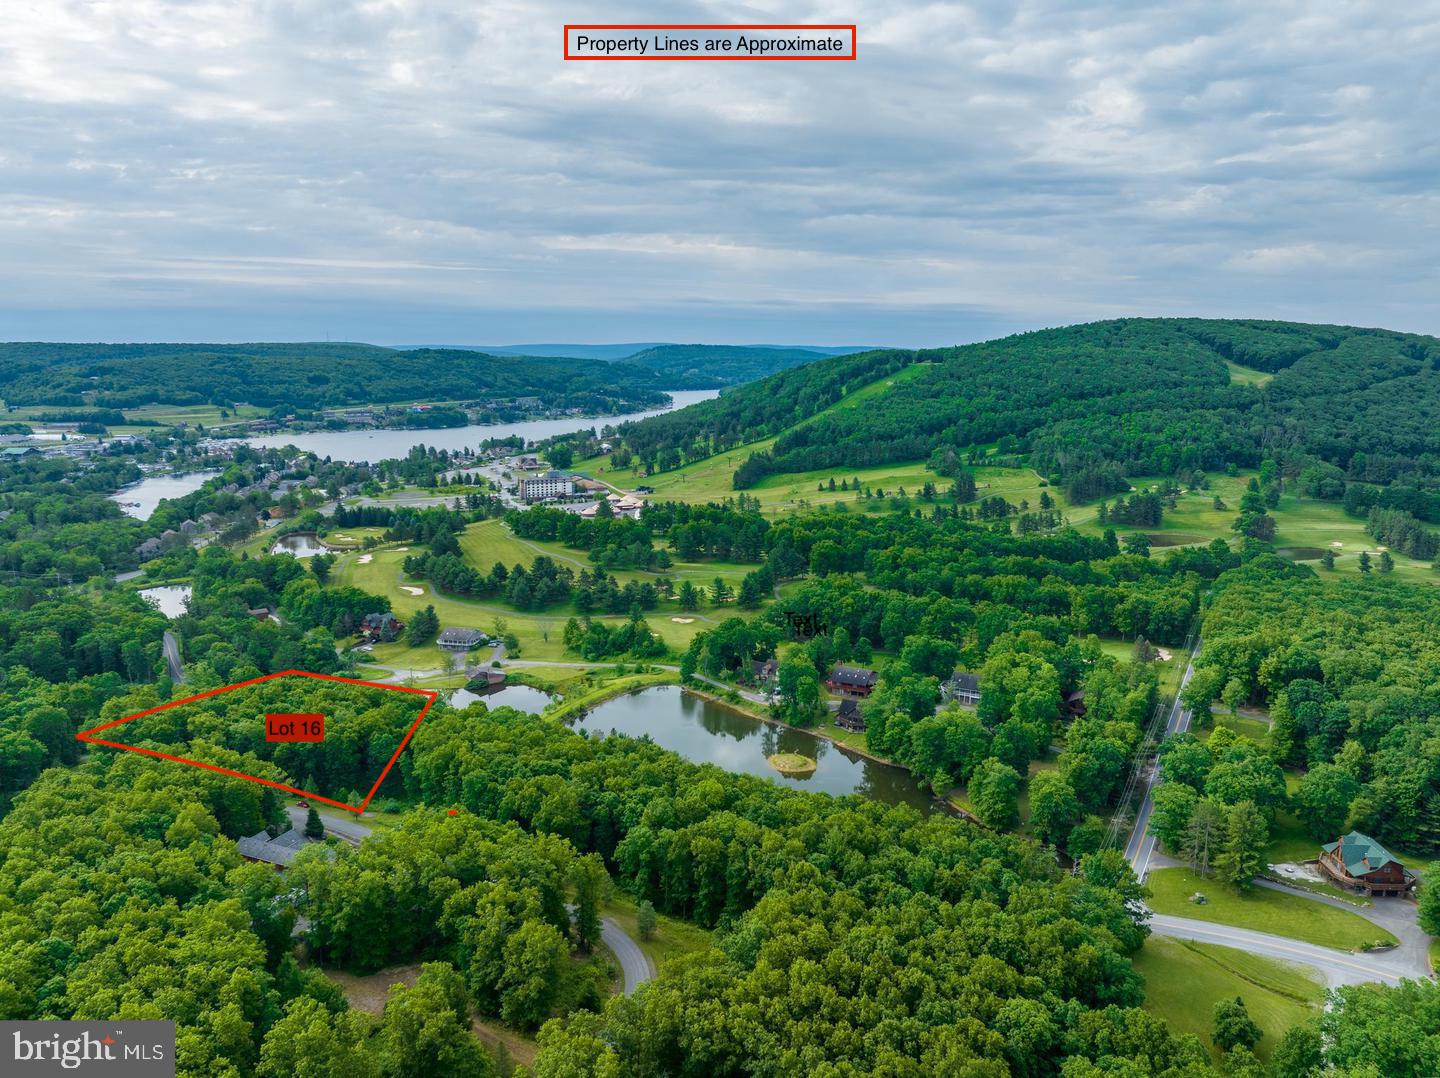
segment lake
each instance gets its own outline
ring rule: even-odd
[[[696,763],[711,763],[727,771],[754,775],[793,789],[841,795],[856,793],[890,804],[908,804],[928,814],[935,803],[905,769],[871,761],[803,730],[771,725],[672,685],[654,687],[606,701],[573,722],[574,728],[602,735],[614,732],[636,737],[648,736],[658,745]],[[780,752],[794,752],[817,760],[817,770],[808,776],[783,776],[768,764],[768,756]]]
[[[148,588],[140,590],[139,594],[168,618],[181,617],[185,612],[186,604],[191,596],[192,588],[188,585],[169,585]]]
[[[530,442],[577,431],[616,425],[660,414],[717,397],[719,390],[668,391],[673,399],[672,405],[640,412],[604,417],[570,417],[497,424],[484,424],[435,430],[388,429],[268,435],[244,439],[248,444],[258,448],[291,446],[337,460],[374,463],[384,459],[404,458],[416,444],[449,451],[477,447],[485,440],[518,436]]]
[[[487,692],[477,693],[463,688],[455,690],[449,697],[451,707],[462,709],[476,702],[483,702],[489,709],[508,707],[524,712],[539,714],[554,699],[552,695],[533,687],[517,684],[504,686]]]
[[[270,554],[288,553],[297,558],[310,557],[327,552],[327,548],[319,542],[317,537],[312,533],[291,533],[276,540],[270,548]]]
[[[110,497],[120,504],[124,513],[139,519],[148,519],[153,513],[161,500],[177,498],[198,490],[205,481],[220,473],[212,470],[203,470],[177,475],[153,476],[118,490]]]

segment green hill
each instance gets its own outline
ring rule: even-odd
[[[92,344],[0,343],[0,394],[9,404],[134,408],[156,403],[187,405],[243,402],[263,407],[315,408],[348,404],[493,397],[542,397],[553,406],[608,410],[662,404],[667,386],[654,370],[632,364],[560,358],[496,356],[463,349],[398,350],[363,344],[337,343],[176,344]]]
[[[1126,319],[1027,333],[977,345],[922,351],[882,350],[819,360],[732,390],[718,399],[629,426],[622,431],[626,444],[641,460],[694,460],[773,437],[773,444],[747,459],[735,472],[734,487],[744,490],[767,475],[925,460],[982,446],[1028,456],[1030,464],[1082,499],[1122,488],[1121,477],[1256,467],[1264,458],[1325,463],[1365,482],[1421,481],[1440,472],[1440,343],[1435,338],[1370,329],[1271,322],[1186,319]],[[835,407],[849,395],[886,378],[895,383],[856,408]]]
[[[820,360],[837,353],[831,350],[817,350],[781,347],[665,344],[648,348],[625,357],[624,362],[652,369],[662,375],[662,381],[671,388],[716,388],[750,382],[783,370]]]

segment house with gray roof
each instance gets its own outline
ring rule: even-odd
[[[471,628],[446,628],[439,634],[437,642],[439,647],[448,650],[458,652],[466,652],[487,642],[488,638],[484,632]]]
[[[284,832],[274,836],[266,829],[254,835],[240,838],[237,842],[237,849],[245,859],[253,862],[270,864],[282,869],[288,866],[303,848],[317,841],[306,838],[302,832],[292,827]],[[330,850],[327,855],[333,859],[334,851]]]

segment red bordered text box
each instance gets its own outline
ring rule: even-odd
[[[771,61],[778,60],[799,61],[833,61],[856,60],[858,24],[566,24],[564,28],[564,60],[657,61]],[[571,31],[642,31],[665,30],[698,31],[840,31],[850,34],[851,48],[848,54],[824,55],[772,55],[760,56],[727,54],[601,55],[573,55],[569,48]]]

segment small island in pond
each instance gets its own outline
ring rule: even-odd
[[[816,760],[797,753],[777,753],[768,757],[768,763],[782,774],[791,776],[812,774],[816,769],[817,765]]]

